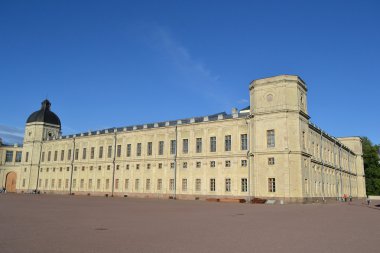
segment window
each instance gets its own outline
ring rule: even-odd
[[[101,171],[101,166],[98,166],[98,171]]]
[[[176,140],[171,140],[170,143],[170,154],[176,154]]]
[[[90,166],[90,171],[93,171],[93,166]]]
[[[147,145],[147,155],[150,156],[152,155],[152,142],[148,142]]]
[[[57,161],[58,157],[57,159],[58,153],[58,151],[55,151],[54,154],[54,161]]]
[[[303,131],[302,134],[302,146],[304,150],[306,148],[306,144],[305,131]]]
[[[51,182],[51,188],[54,188],[55,186],[55,179],[52,179]]]
[[[29,152],[26,152],[25,162],[28,162],[29,154]]]
[[[139,170],[140,168],[140,164],[136,164],[136,170]]]
[[[70,170],[69,166],[68,168],[67,166],[66,171],[69,172]]]
[[[159,150],[158,154],[161,155],[163,155],[164,149],[164,141],[159,141]]]
[[[22,187],[25,187],[26,180],[24,178],[22,181]]]
[[[172,190],[170,191],[174,190],[174,179],[170,179],[169,184],[169,190]]]
[[[129,157],[131,156],[131,144],[127,144],[127,155],[126,153],[127,157]]]
[[[51,151],[48,151],[48,161],[52,160],[51,159]]]
[[[186,154],[188,153],[188,139],[183,139],[183,143],[182,148],[183,153]]]
[[[230,160],[226,160],[225,163],[225,167],[231,167],[231,161]]]
[[[137,143],[136,156],[141,156],[141,152],[142,144],[141,143]]]
[[[241,191],[243,192],[247,192],[248,185],[247,178],[242,178],[241,181]]]
[[[117,157],[121,157],[121,145],[117,145]]]
[[[139,179],[135,179],[135,189],[136,191],[139,190]]]
[[[38,186],[41,187],[42,187],[42,179],[39,179]]]
[[[45,179],[45,184],[44,188],[47,188],[48,186],[48,179]]]
[[[97,187],[96,185],[98,191],[100,188],[101,183],[101,179],[97,179]]]
[[[68,155],[67,158],[70,162],[71,158],[71,152],[72,152],[70,148],[68,151]]]
[[[45,152],[42,152],[41,157],[41,162],[44,162],[45,156]]]
[[[120,166],[121,165],[116,165],[116,170],[119,170]]]
[[[86,150],[87,152],[86,148],[83,148],[83,150],[82,159],[85,160],[86,158]]]
[[[247,150],[248,148],[248,143],[247,134],[241,134],[241,150]]]
[[[158,166],[159,169],[162,169],[162,163],[159,163]]]
[[[195,188],[196,191],[201,191],[201,179],[197,178],[199,179],[196,179]]]
[[[115,179],[115,183],[114,181],[115,185],[115,188],[116,190],[119,189],[119,179]]]
[[[92,189],[92,179],[89,179],[88,182],[88,188],[91,189]]]
[[[6,153],[6,157],[5,162],[12,162],[13,160],[13,151],[8,151],[7,149]]]
[[[107,157],[110,158],[112,157],[112,147],[110,144],[108,147]]]
[[[109,188],[109,181],[111,180],[107,179],[106,178],[105,189],[108,190]]]
[[[173,169],[174,169],[175,165],[175,163],[173,162],[170,163],[170,168]]]
[[[16,151],[15,163],[16,162],[21,162],[22,156],[22,151]]]
[[[187,179],[182,179],[182,191],[187,191]]]
[[[85,167],[83,165],[82,167],[82,171],[85,171]],[[54,168],[54,170],[55,170],[55,169]]]
[[[73,179],[72,186],[74,188],[76,188],[76,179]]]
[[[216,188],[216,181],[213,177],[211,180],[210,178],[210,190],[211,192],[215,192]]]
[[[225,138],[225,151],[231,151],[231,135],[226,135]]]
[[[183,162],[183,168],[187,168],[187,162]]]
[[[230,192],[231,190],[231,180],[232,179],[229,178],[225,179],[225,190],[226,192]]]
[[[214,136],[215,137],[210,137],[210,152],[216,152],[216,137]]]
[[[147,165],[147,169],[150,169],[151,168],[151,164],[149,162]]]
[[[146,190],[149,191],[151,187],[150,180],[151,179],[146,179]]]
[[[95,147],[91,147],[90,155],[90,159],[94,159],[95,149]]]
[[[276,192],[276,189],[275,178],[268,178],[268,191],[271,192]]]
[[[62,179],[59,179],[58,182],[58,188],[60,189],[62,186]]]
[[[268,160],[268,165],[274,165],[275,164],[275,160],[274,157],[269,157]]]
[[[201,153],[202,151],[202,138],[196,138],[196,153]]]
[[[215,161],[210,161],[210,167],[214,168],[215,166]]]
[[[267,147],[275,147],[275,131],[273,130],[267,130]]]
[[[129,179],[125,179],[125,190],[128,190],[129,188]]]
[[[110,170],[110,165],[107,165],[107,170]]]
[[[81,179],[80,182],[80,189],[83,189],[84,187],[84,179]]]
[[[67,189],[69,184],[69,179],[66,179],[65,182],[65,189]]]
[[[75,165],[74,167],[74,171],[77,171],[77,167]],[[47,168],[47,170],[48,170],[48,169]]]
[[[64,150],[61,150],[61,155],[60,160],[63,161],[64,159]]]
[[[78,160],[79,156],[79,149],[75,149],[75,160]],[[48,160],[50,160],[49,158]],[[49,152],[50,154],[50,151]]]
[[[197,161],[199,162],[196,162],[196,168],[201,168],[201,162]]]
[[[162,190],[162,179],[158,179],[157,182],[157,190],[160,190],[158,191]]]
[[[241,166],[243,167],[247,167],[247,160],[241,160]]]

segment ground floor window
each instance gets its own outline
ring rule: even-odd
[[[271,192],[276,192],[276,185],[275,178],[268,178],[268,191]]]
[[[101,179],[97,179],[97,190],[101,189],[100,188],[101,183]]]
[[[231,180],[232,179],[228,178],[226,179],[225,180],[225,191],[227,192],[231,192]]]
[[[187,179],[182,179],[182,191],[187,191]]]
[[[139,190],[139,179],[135,179],[135,189],[136,191]]]
[[[158,179],[157,182],[157,190],[160,191],[162,190],[162,179]]]
[[[150,179],[146,179],[146,190],[148,190],[149,191],[151,187],[150,186]]]
[[[129,188],[129,179],[125,179],[125,190],[128,190]]]
[[[241,191],[243,192],[247,192],[248,185],[247,178],[242,178],[241,181]]]
[[[195,190],[197,191],[201,191],[201,179],[196,179]]]
[[[213,177],[211,180],[210,178],[210,191],[213,192],[216,190],[216,181]]]
[[[172,190],[170,191],[174,190],[174,179],[170,179],[169,184],[169,190]]]

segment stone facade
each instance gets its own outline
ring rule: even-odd
[[[256,80],[250,84],[250,110],[238,111],[234,109],[231,114],[224,113],[180,120],[120,128],[115,128],[67,136],[61,136],[60,126],[44,121],[34,121],[26,123],[23,147],[0,146],[0,182],[5,187],[9,171],[17,174],[16,186],[17,192],[30,192],[34,190],[47,193],[132,196],[165,198],[172,197],[189,199],[215,197],[240,198],[258,198],[280,199],[286,202],[301,201],[313,201],[323,199],[335,199],[344,195],[362,198],[366,196],[361,140],[357,137],[339,138],[332,137],[311,123],[307,108],[307,86],[301,78],[289,74]],[[6,151],[22,152],[22,159],[16,163],[14,154],[12,162],[6,159]]]

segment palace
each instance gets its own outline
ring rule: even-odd
[[[99,195],[165,198],[173,197],[183,199],[203,199],[212,197],[231,198],[251,198],[255,197],[293,202],[305,202],[329,199],[336,199],[344,194],[359,198],[366,197],[361,138],[356,137],[334,138],[310,122],[307,105],[307,86],[300,77],[292,75],[281,75],[273,77],[255,80],[249,86],[250,106],[242,110],[232,109],[231,114],[223,113],[164,122],[108,129],[65,136],[61,134],[61,122],[57,115],[50,110],[51,105],[48,100],[43,101],[41,109],[31,114],[26,122],[23,146],[0,145],[0,183],[9,192],[27,193],[35,191],[43,193]]]

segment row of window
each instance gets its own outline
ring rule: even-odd
[[[276,192],[276,185],[275,178],[268,178],[268,192]],[[224,184],[224,192],[231,192],[232,186],[232,178],[226,178]],[[248,188],[248,182],[247,178],[241,178],[240,187],[241,192],[247,192]],[[216,192],[216,179],[212,177],[209,181],[209,192]],[[202,180],[198,178],[199,179],[195,179],[195,191],[202,191]],[[188,179],[184,178],[182,180],[181,188],[183,192],[188,191]],[[163,179],[157,179],[156,190],[160,192],[163,188]],[[150,191],[151,189],[151,179],[146,179],[145,184],[145,190]],[[169,179],[169,190],[173,191],[175,187],[175,183],[174,179]],[[124,189],[129,191],[130,187],[130,179],[125,179],[124,184]],[[137,191],[140,190],[140,179],[135,179],[134,189]],[[120,189],[120,179],[115,179],[114,186],[115,191]],[[83,190],[85,187],[85,180],[80,178],[79,188]],[[105,190],[110,190],[110,179],[105,179]],[[88,179],[88,183],[87,188],[92,190],[93,186],[93,179]],[[101,189],[101,179],[96,179],[96,189],[99,190]],[[55,182],[57,181],[55,179],[51,179],[50,188],[56,188]],[[49,180],[45,178],[44,188],[49,188]],[[58,179],[57,187],[62,189],[62,179]],[[75,188],[77,187],[77,180],[73,179],[72,183],[72,187]],[[69,185],[69,179],[65,179],[65,189],[68,189]],[[42,187],[42,179],[39,179],[39,187]],[[23,180],[23,187],[25,183],[25,180]]]
[[[240,150],[248,150],[248,143],[247,134],[241,134],[240,141]],[[232,140],[231,139],[231,135],[225,135],[224,151],[231,151]],[[209,152],[217,152],[217,140],[215,136],[210,137],[210,145]],[[196,138],[195,145],[195,153],[202,153],[203,149],[202,138]],[[186,155],[189,151],[189,139],[182,139],[182,153]],[[177,154],[177,140],[170,140],[170,154]],[[164,141],[158,141],[158,155],[164,155]],[[151,156],[153,153],[153,143],[148,141],[147,146],[147,156]],[[136,156],[142,156],[142,143],[137,143],[136,148]],[[132,152],[132,144],[127,144],[126,149],[126,156],[131,158]],[[113,158],[113,146],[109,145],[107,148],[107,158]],[[122,146],[117,144],[116,149],[116,157],[121,157],[122,153]],[[98,157],[99,159],[103,158],[104,149],[103,146],[100,146],[98,152]],[[95,147],[90,147],[90,159],[95,159]],[[87,159],[87,148],[82,148],[82,160]],[[74,154],[74,159],[77,160],[79,159],[79,149],[75,149]],[[72,151],[70,148],[67,153],[67,160],[72,160]],[[52,152],[48,150],[47,155],[47,161],[52,161]],[[60,156],[60,160],[63,161],[65,157],[65,151],[61,149]],[[54,151],[54,155],[53,160],[56,161],[58,160],[58,151]],[[45,152],[42,152],[41,159],[43,163],[45,160]]]
[[[13,162],[14,152],[15,151],[7,150],[6,151],[5,162]],[[15,154],[16,152],[15,158],[15,162],[21,162],[22,156],[22,151],[16,151]],[[26,153],[26,157],[25,162],[28,162],[29,153],[27,151]]]

